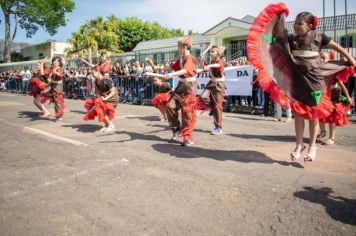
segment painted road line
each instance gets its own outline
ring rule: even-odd
[[[29,127],[24,127],[24,129],[35,133],[41,134],[48,137],[65,142],[78,146],[89,146],[89,145],[80,141],[75,140],[60,136],[37,129]]]
[[[76,146],[91,146],[87,144],[80,141],[75,140],[64,137],[57,135],[44,131],[34,128],[28,127],[24,127],[18,124],[16,124],[0,118],[0,121],[4,123],[15,127],[22,128],[25,130],[39,134],[43,135],[50,138],[65,142],[69,143]]]

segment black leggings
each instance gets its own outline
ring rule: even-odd
[[[347,87],[349,95],[352,97],[353,91],[354,93],[355,85],[355,77],[350,76],[347,83],[344,85]]]

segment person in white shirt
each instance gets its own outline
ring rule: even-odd
[[[141,77],[143,74],[143,69],[138,61],[136,61],[135,64],[136,70],[134,76],[137,77]]]
[[[31,73],[29,69],[27,68],[29,67],[25,67],[23,71],[22,69],[20,76],[21,74],[22,80],[22,89],[24,89],[20,92],[23,94],[26,94],[29,90],[29,84],[31,76]]]

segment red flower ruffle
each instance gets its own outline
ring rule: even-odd
[[[155,97],[152,99],[152,103],[155,107],[160,108],[165,111],[166,110],[166,106],[168,101],[170,98],[170,93],[156,93]]]
[[[115,114],[115,110],[111,105],[106,103],[100,98],[90,98],[85,102],[84,106],[87,111],[83,118],[86,121],[95,119],[95,117],[98,117],[99,122],[103,122],[105,114],[106,115],[107,115],[110,121],[114,118]]]
[[[347,113],[351,106],[351,105],[346,106],[342,103],[337,103],[335,104],[334,105],[334,109],[330,116],[320,119],[319,121],[323,123],[333,123],[337,125],[335,126],[343,126],[349,124],[348,118],[347,117]]]

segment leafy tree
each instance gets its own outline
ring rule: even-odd
[[[88,56],[90,61],[91,59],[92,53],[97,54],[101,51],[107,50],[113,52],[121,52],[118,45],[119,41],[118,34],[117,36],[115,25],[112,24],[112,21],[106,20],[102,17],[98,17],[88,21],[83,25],[79,29],[77,32],[73,33],[71,39],[68,41],[72,44],[72,48],[71,48],[66,51],[70,54],[75,54],[81,56]]]
[[[193,35],[200,34],[198,32],[194,32],[191,28],[189,31],[188,29],[188,35]]]
[[[23,61],[23,57],[21,53],[14,51],[12,52],[11,53],[11,60],[12,62],[16,62]]]
[[[4,62],[11,62],[10,49],[10,43],[15,37],[17,30],[17,25],[26,31],[26,36],[30,37],[37,32],[40,26],[51,35],[54,35],[57,31],[58,27],[66,25],[65,14],[74,11],[75,5],[73,0],[0,0],[0,5],[4,15],[5,21],[5,35],[4,58]],[[10,36],[11,16],[14,16],[15,28],[12,38]]]
[[[184,35],[182,29],[169,29],[162,26],[155,22],[145,22],[136,17],[131,17],[123,19],[117,18],[112,15],[105,20],[101,17],[98,17],[87,22],[79,28],[77,32],[73,33],[71,39],[69,40],[73,47],[74,48],[68,50],[68,54],[75,54],[81,56],[90,56],[92,51],[95,54],[100,51],[107,50],[113,52],[131,51],[139,42],[143,41],[180,36]]]
[[[144,41],[173,37],[178,36],[183,36],[183,31],[179,29],[170,29],[163,27],[159,24],[155,22],[145,22],[140,19],[136,17],[129,17],[124,19],[116,19],[117,32],[119,36],[120,40],[119,46],[122,50],[127,51],[131,51],[139,42]]]

